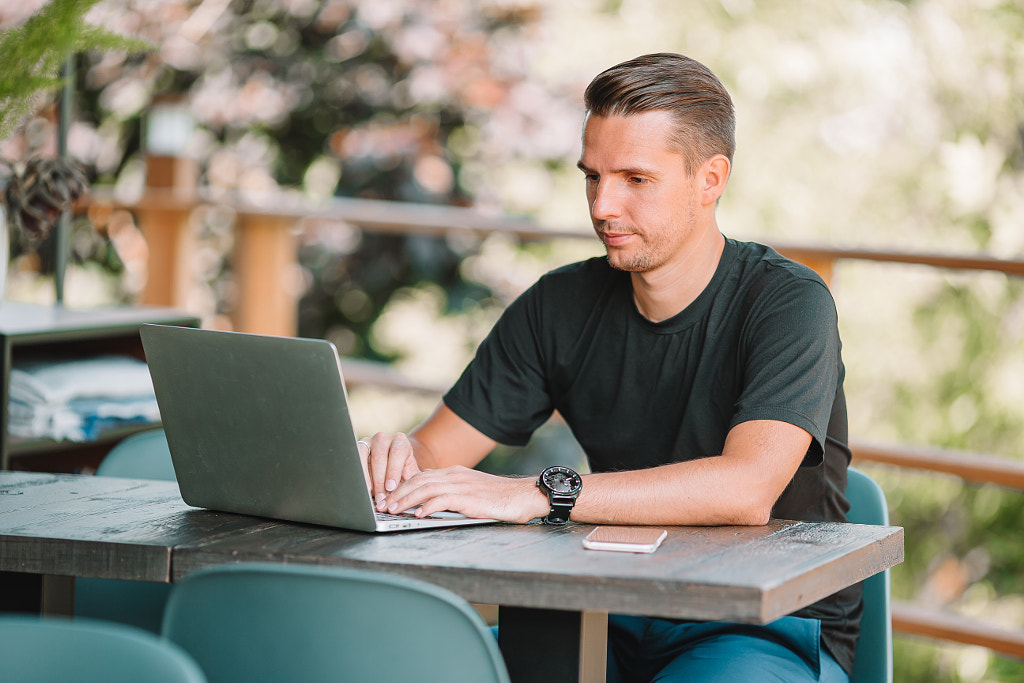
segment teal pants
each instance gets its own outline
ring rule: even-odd
[[[709,683],[797,682],[848,683],[848,675],[820,645],[820,621],[788,616],[764,626],[726,622],[674,623],[666,620],[609,614],[608,664],[607,679],[609,683],[666,683],[679,681]]]

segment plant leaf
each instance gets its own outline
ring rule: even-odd
[[[123,36],[103,28],[85,23],[83,17],[98,0],[52,0],[19,27],[0,33],[0,140],[4,140],[16,131],[32,112],[40,98],[62,86],[64,79],[60,77],[60,69],[69,56],[77,52],[122,50],[132,52],[152,50],[154,46],[140,39]]]

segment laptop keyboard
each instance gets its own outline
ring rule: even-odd
[[[406,520],[412,518],[416,519],[414,515],[408,513],[398,514],[393,514],[381,512],[375,512],[376,519],[380,521],[387,521]]]
[[[466,517],[460,513],[447,511],[440,511],[422,518],[418,518],[414,514],[409,512],[398,514],[392,514],[383,512],[375,511],[375,516],[378,521],[403,521],[411,519],[459,519]]]

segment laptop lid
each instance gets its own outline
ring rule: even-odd
[[[411,528],[416,519],[379,524],[369,495],[353,431],[339,357],[332,343],[322,340],[270,336],[146,324],[139,329],[182,498],[189,506],[367,531]],[[428,527],[484,522],[450,514],[423,520]]]

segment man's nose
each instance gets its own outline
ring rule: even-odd
[[[622,212],[622,205],[621,196],[612,183],[602,179],[592,190],[591,205],[591,215],[593,220],[607,220],[620,217]]]

